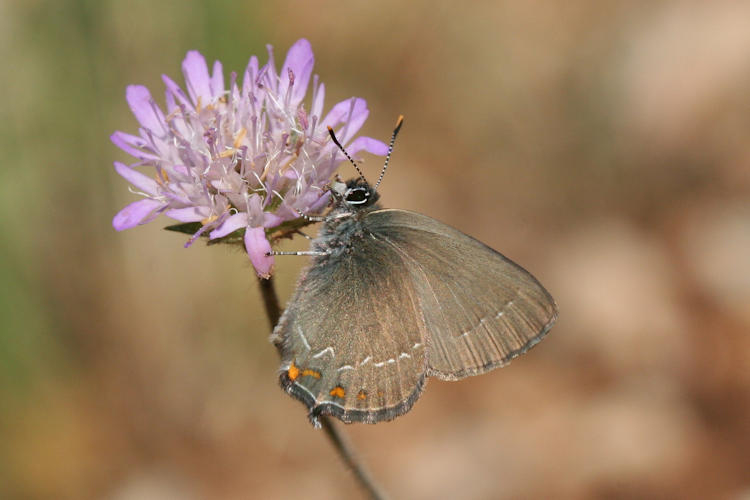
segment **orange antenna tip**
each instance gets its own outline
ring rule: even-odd
[[[402,125],[403,121],[403,115],[399,115],[398,119],[391,138],[383,168],[381,171],[379,178],[375,186],[376,191],[382,180],[388,165],[393,148],[396,137]]]

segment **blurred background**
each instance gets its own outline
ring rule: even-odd
[[[310,2],[0,0],[0,197],[0,499],[351,498],[360,494],[322,434],[308,424],[303,406],[283,393],[275,382],[278,363],[252,270],[243,253],[199,244],[183,250],[184,236],[162,230],[168,219],[120,233],[111,228],[112,215],[135,198],[111,167],[114,160],[131,161],[107,138],[115,129],[133,133],[138,126],[125,101],[125,85],[139,82],[163,97],[162,72],[183,83],[179,65],[190,48],[241,73],[252,53],[265,62],[265,43],[274,44],[279,66],[288,47],[300,37],[309,37],[316,55],[315,71],[327,85],[327,107],[354,94],[366,98],[372,113],[362,133],[387,140],[399,113],[407,118],[381,191],[384,205],[422,211],[490,244],[534,273],[556,297],[562,315],[546,341],[507,368],[456,383],[433,381],[411,412],[393,422],[344,428],[375,476],[394,498],[716,498],[750,498],[750,37],[748,1],[483,1],[464,6],[446,1]],[[282,302],[287,301],[305,258],[277,261],[277,281]],[[364,170],[374,177],[382,160],[370,157]]]

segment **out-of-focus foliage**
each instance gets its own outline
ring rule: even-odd
[[[303,408],[276,385],[277,361],[252,270],[243,254],[223,246],[182,248],[185,236],[152,225],[115,233],[110,218],[133,197],[111,166],[128,158],[107,140],[112,130],[136,130],[123,94],[127,83],[143,83],[157,96],[162,72],[180,78],[180,60],[192,48],[238,72],[270,42],[281,56],[298,37],[309,37],[332,103],[352,95],[365,96],[372,112],[363,134],[387,139],[398,114],[407,118],[381,191],[383,204],[427,213],[487,242],[531,270],[558,299],[561,320],[544,342],[508,368],[457,383],[432,382],[412,412],[390,424],[346,427],[386,490],[401,498],[733,498],[750,492],[750,90],[750,4],[741,1],[481,2],[466,5],[444,2],[22,1],[0,2],[0,212],[0,498],[349,498],[357,490],[321,435],[308,425]],[[278,261],[277,278],[283,301],[289,296],[304,258]],[[363,167],[373,177],[381,165],[371,161]],[[306,242],[294,240],[281,248],[303,248]]]

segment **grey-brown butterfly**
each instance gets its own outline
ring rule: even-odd
[[[377,190],[388,163],[396,136],[402,124],[401,116],[392,136],[385,164],[376,186],[371,186],[329,128],[330,136],[360,173],[360,177],[345,184],[336,182],[330,190],[334,204],[328,215],[312,219],[323,223],[319,236],[312,241],[311,251],[290,253],[311,256],[311,263],[302,273],[295,292],[271,337],[281,352],[280,383],[285,390],[307,406],[311,422],[317,427],[320,415],[331,415],[347,423],[358,422],[374,423],[390,420],[409,411],[422,392],[428,376],[450,381],[480,374],[505,365],[537,344],[547,333],[557,318],[557,307],[551,295],[529,272],[489,247],[455,229],[417,212],[379,208]]]

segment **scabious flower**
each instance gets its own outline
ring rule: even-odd
[[[285,222],[298,219],[301,213],[317,213],[327,205],[329,193],[325,189],[344,157],[330,139],[327,126],[333,127],[338,138],[352,155],[364,150],[377,155],[386,155],[387,145],[367,137],[353,138],[369,114],[365,100],[354,97],[338,103],[323,116],[325,88],[316,75],[312,77],[312,95],[308,111],[303,103],[311,79],[314,57],[309,41],[301,39],[290,48],[280,72],[276,71],[272,47],[268,46],[268,62],[261,68],[255,56],[251,56],[240,85],[234,72],[226,88],[221,62],[216,61],[210,74],[204,57],[197,51],[189,51],[182,65],[187,92],[167,76],[162,77],[166,87],[166,113],[156,104],[147,88],[139,85],[127,86],[126,96],[129,106],[141,125],[138,136],[117,131],[110,137],[113,143],[136,159],[131,165],[115,162],[115,170],[144,198],[125,207],[113,219],[114,229],[121,230],[152,221],[161,214],[184,223],[200,223],[200,227],[186,244],[186,248],[202,235],[214,240],[243,232],[244,246],[258,275],[267,278],[272,273],[273,257],[265,256],[271,249],[268,233]],[[142,172],[145,167],[154,169],[149,176]]]

